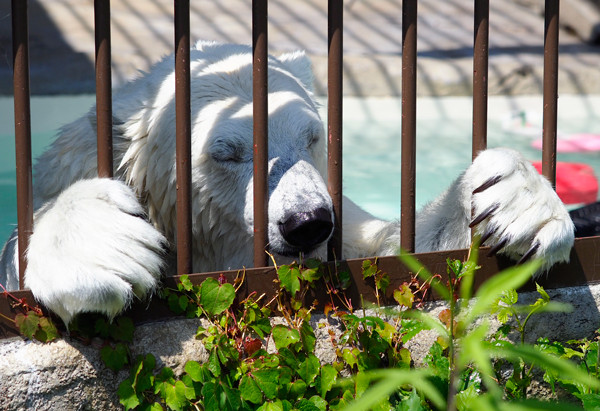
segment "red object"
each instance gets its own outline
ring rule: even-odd
[[[556,181],[556,190],[559,197],[565,204],[589,204],[597,201],[598,197],[598,181],[591,166],[581,163],[577,163],[557,162]],[[536,161],[532,163],[541,175],[542,169],[541,162]]]

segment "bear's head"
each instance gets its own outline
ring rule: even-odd
[[[192,158],[194,270],[204,271],[253,266],[253,116],[252,93],[252,52],[251,47],[202,42],[191,51]],[[323,257],[324,244],[331,234],[333,226],[332,202],[325,183],[325,144],[324,129],[312,92],[312,73],[309,60],[302,51],[269,58],[268,109],[268,189],[268,249],[279,263],[285,257],[297,258],[301,254]],[[138,118],[145,118],[145,141],[136,149],[133,140],[124,159],[131,163],[132,157],[138,157],[134,162],[144,161],[148,168],[137,176],[131,166],[128,171],[128,179],[145,199],[151,219],[172,242],[175,237],[175,185],[173,81],[171,68],[165,80],[153,92],[155,99]]]

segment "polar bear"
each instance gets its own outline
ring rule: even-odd
[[[94,110],[61,129],[56,140],[38,160],[34,171],[35,221],[27,257],[25,284],[40,302],[59,315],[67,325],[78,312],[99,311],[112,318],[136,298],[143,298],[154,291],[162,274],[174,272],[176,188],[175,173],[175,121],[173,55],[157,63],[150,71],[113,93],[113,124],[115,179],[96,179],[96,130]],[[234,269],[253,265],[252,86],[252,51],[249,46],[200,42],[191,50],[193,259],[195,272]],[[568,259],[575,235],[570,217],[548,182],[516,151],[492,148],[481,153],[470,167],[438,198],[417,215],[416,252],[469,247],[471,226],[495,250],[514,258],[545,257],[546,266]],[[326,152],[324,129],[313,95],[311,63],[302,51],[268,58],[269,153],[268,246],[277,261],[301,255],[324,257],[326,240],[331,236],[334,218],[331,200],[324,181]],[[345,258],[395,254],[399,249],[400,223],[379,220],[344,197],[343,254]],[[0,282],[16,289],[18,267],[15,230],[0,255]]]

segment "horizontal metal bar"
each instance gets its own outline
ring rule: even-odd
[[[522,287],[520,291],[536,291],[536,282],[547,289],[554,289],[600,283],[600,273],[595,264],[595,258],[600,247],[600,237],[577,238],[568,263],[558,264],[551,269],[547,275],[538,277]],[[257,295],[265,294],[265,301],[275,296],[276,286],[273,281],[277,275],[274,266],[248,269],[206,273],[188,275],[193,284],[199,284],[207,278],[217,278],[222,276],[231,282],[238,276],[244,276],[244,282],[238,290],[238,298],[242,300],[253,292]],[[375,292],[372,281],[362,277],[362,262],[367,259],[351,259],[349,260],[326,263],[326,270],[333,272],[349,271],[351,278],[351,285],[346,294],[351,299],[353,306],[357,309],[362,307],[362,302],[376,303]],[[396,256],[377,258],[378,268],[389,275],[391,281],[386,294],[380,297],[383,304],[395,305],[393,298],[393,291],[406,281],[410,280],[415,274],[405,267]],[[165,301],[155,298],[150,302],[138,302],[124,314],[133,318],[137,324],[175,316],[168,308]],[[447,259],[457,259],[465,261],[470,250],[462,249],[438,252],[415,254],[416,258],[433,273],[441,275],[443,282],[447,277]],[[479,265],[474,286],[476,290],[487,280],[496,275],[499,271],[514,264],[502,256],[484,257],[489,247],[481,248]],[[19,310],[12,305],[10,298],[0,298],[0,339],[20,335],[16,325],[4,317],[13,318]],[[306,295],[305,300],[311,305],[315,299],[319,302],[317,308],[321,310],[329,300],[325,287],[315,287]],[[31,304],[35,299],[30,291],[19,291],[11,293],[17,298],[26,298]],[[164,287],[175,287],[179,280],[178,276],[164,279]],[[431,301],[439,297],[431,294]]]

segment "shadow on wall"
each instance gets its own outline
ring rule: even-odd
[[[65,83],[69,84],[67,90],[69,94],[95,93],[94,62],[84,53],[74,50],[66,40],[61,28],[55,24],[53,19],[42,5],[43,1],[34,0],[29,2],[29,15],[30,79],[31,95],[42,94],[48,95],[57,94],[65,94]],[[0,6],[0,95],[13,95],[13,61],[11,1],[1,1]],[[95,45],[91,43],[92,50]]]
[[[30,0],[31,94],[73,94],[94,92],[94,48],[93,3],[76,0]],[[344,89],[347,96],[401,96],[402,2],[389,0],[351,0],[344,3]],[[418,14],[418,94],[431,96],[470,95],[472,84],[473,2],[469,0],[420,0]],[[538,10],[528,5],[525,0],[514,0],[490,7],[490,94],[541,94],[542,82],[544,21]],[[173,0],[112,0],[111,4],[113,84],[117,86],[134,77],[139,70],[145,70],[173,49]],[[300,49],[305,49],[313,60],[317,95],[326,95],[327,61],[327,3],[320,0],[270,0],[269,5],[269,49],[274,54]],[[202,39],[226,42],[249,43],[251,39],[251,3],[245,0],[195,0],[191,5],[191,41]],[[564,30],[560,33],[561,51],[561,72],[559,76],[561,93],[600,93],[600,54],[597,47],[586,44],[571,32]],[[12,95],[12,59],[10,1],[0,2],[0,95]]]

